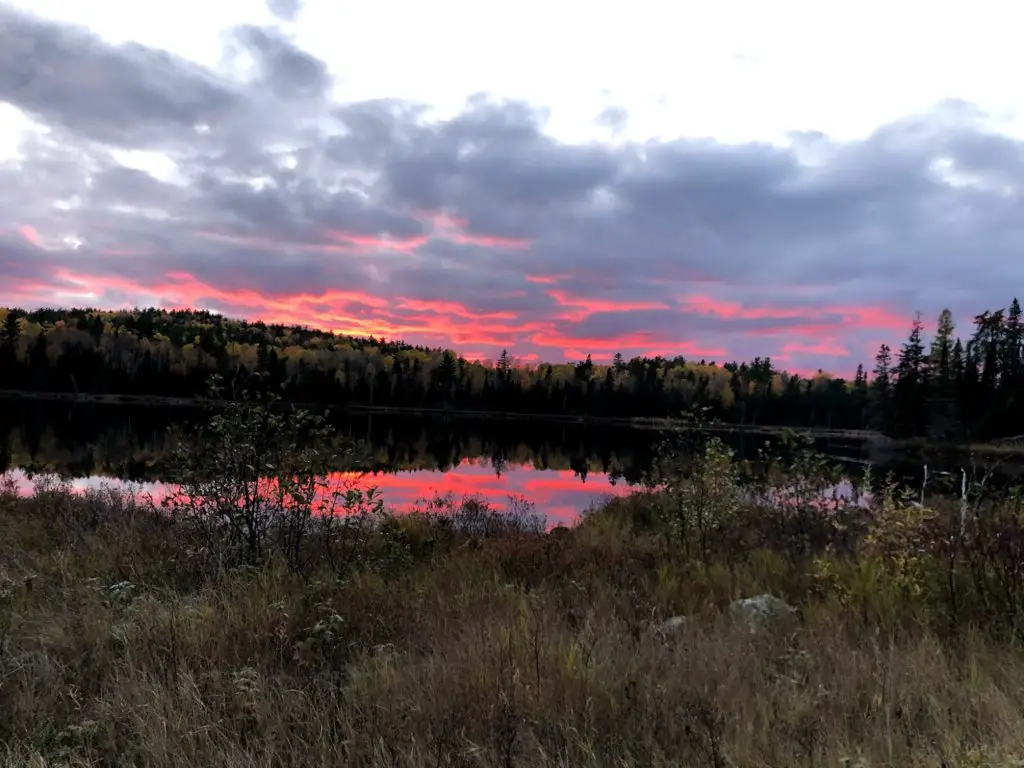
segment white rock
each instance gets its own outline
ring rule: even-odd
[[[668,618],[659,625],[658,626],[658,631],[665,633],[675,631],[684,627],[689,621],[687,617],[679,615]]]
[[[772,619],[776,619],[794,614],[797,610],[780,599],[768,594],[763,594],[757,596],[736,601],[731,605],[730,610],[734,616],[749,621],[762,621]]]

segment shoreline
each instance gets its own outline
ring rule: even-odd
[[[693,428],[688,420],[659,417],[620,417],[573,414],[555,414],[434,407],[377,406],[358,403],[340,404],[281,401],[281,407],[298,407],[310,409],[329,409],[339,413],[430,416],[440,416],[448,418],[506,421],[546,421],[556,423],[627,427],[652,430],[661,429],[677,431]],[[54,402],[74,404],[152,406],[191,408],[223,407],[240,401],[199,397],[192,398],[167,396],[54,392],[36,392],[16,390],[0,390],[0,401],[16,401]],[[867,441],[874,439],[887,442],[891,440],[880,433],[867,430],[853,430],[749,424],[734,424],[719,422],[705,425],[707,431],[721,433],[783,434],[793,432],[820,438],[842,438]]]
[[[569,414],[549,414],[433,407],[376,406],[359,403],[337,404],[282,401],[281,407],[299,407],[313,410],[328,408],[339,414],[410,416],[461,420],[539,422],[555,424],[626,428],[653,431],[686,431],[694,427],[688,420],[659,417],[621,417]],[[921,438],[896,439],[872,430],[855,430],[713,422],[703,426],[706,431],[717,434],[746,434],[770,436],[794,434],[818,440],[841,439],[861,442],[887,452],[917,455],[921,457],[936,455],[976,455],[988,457],[1024,457],[1024,442],[1006,438],[985,443],[950,443],[929,441]],[[202,397],[54,392],[37,392],[18,390],[0,390],[0,402],[32,402],[95,405],[183,408],[217,408],[239,401],[217,400]]]

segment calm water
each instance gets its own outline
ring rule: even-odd
[[[510,496],[525,498],[553,522],[570,520],[595,502],[628,491],[650,465],[657,435],[626,430],[600,430],[531,424],[468,423],[461,420],[420,420],[375,416],[339,421],[337,427],[340,434],[365,442],[372,456],[359,473],[335,473],[331,479],[378,487],[387,505],[403,511],[438,495],[481,496],[497,509],[508,506]],[[34,476],[55,473],[70,479],[74,488],[84,488],[129,481],[158,499],[172,490],[161,462],[169,446],[168,427],[196,418],[196,412],[122,407],[74,408],[35,403],[27,408],[0,409],[0,468],[11,468],[16,482],[25,493],[32,489]]]
[[[511,496],[527,499],[553,523],[570,522],[589,506],[612,495],[627,492],[630,487],[624,483],[614,483],[604,474],[591,475],[584,480],[570,470],[544,470],[525,465],[509,465],[501,475],[497,475],[489,460],[467,459],[447,470],[409,470],[392,473],[351,474],[347,473],[333,473],[328,480],[338,483],[355,483],[362,487],[376,487],[389,507],[401,511],[410,510],[438,495],[483,496],[496,509],[507,509]],[[71,486],[80,490],[114,484],[119,485],[126,481],[103,476],[73,478]],[[140,492],[151,496],[158,501],[172,491],[174,487],[158,481],[132,483]],[[22,469],[16,469],[11,473],[21,493],[30,493],[34,485],[34,477]]]
[[[659,433],[616,428],[517,422],[506,423],[388,417],[373,415],[338,421],[338,433],[361,440],[372,449],[372,457],[359,473],[340,473],[334,478],[378,487],[389,506],[406,510],[437,495],[481,496],[498,509],[507,506],[510,495],[527,499],[552,522],[569,521],[591,505],[613,494],[626,493],[652,465]],[[58,473],[80,488],[130,480],[158,499],[168,492],[166,470],[160,465],[168,445],[168,427],[197,418],[197,412],[120,406],[78,407],[33,404],[16,408],[0,408],[0,469],[11,468],[18,486],[29,491],[34,475]],[[858,461],[875,460],[860,444],[819,444],[822,451],[850,459],[853,471]],[[750,457],[765,442],[763,437],[746,436],[731,440],[738,455]],[[920,469],[903,467],[901,472],[911,479]]]

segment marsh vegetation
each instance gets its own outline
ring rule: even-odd
[[[478,498],[436,500],[409,514],[393,514],[368,486],[324,487],[324,468],[353,445],[321,450],[315,437],[330,426],[311,414],[242,404],[218,412],[183,441],[175,459],[179,492],[157,505],[127,489],[78,491],[48,478],[26,496],[8,484],[0,495],[0,751],[5,765],[699,766],[1011,766],[1024,760],[1024,497],[1013,491],[971,486],[964,495],[868,481],[873,492],[859,497],[831,494],[843,472],[806,446],[749,466],[717,439],[698,430],[663,447],[641,490],[587,511],[576,525],[552,527],[526,503],[500,513]],[[794,609],[767,612],[757,622],[734,608],[745,597]]]

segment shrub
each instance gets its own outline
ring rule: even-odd
[[[214,570],[262,563],[273,554],[282,557],[294,571],[308,577],[324,557],[335,568],[348,567],[360,552],[369,527],[377,522],[384,508],[374,488],[364,489],[330,480],[331,470],[339,466],[340,451],[324,452],[323,446],[331,444],[332,431],[326,416],[295,408],[281,410],[277,398],[269,397],[260,403],[237,398],[222,404],[222,408],[187,439],[178,439],[172,458],[176,490],[162,502],[172,519],[201,530],[205,543],[196,553]],[[347,446],[350,461],[355,457],[355,446]],[[219,383],[216,379],[210,390],[217,395]]]

